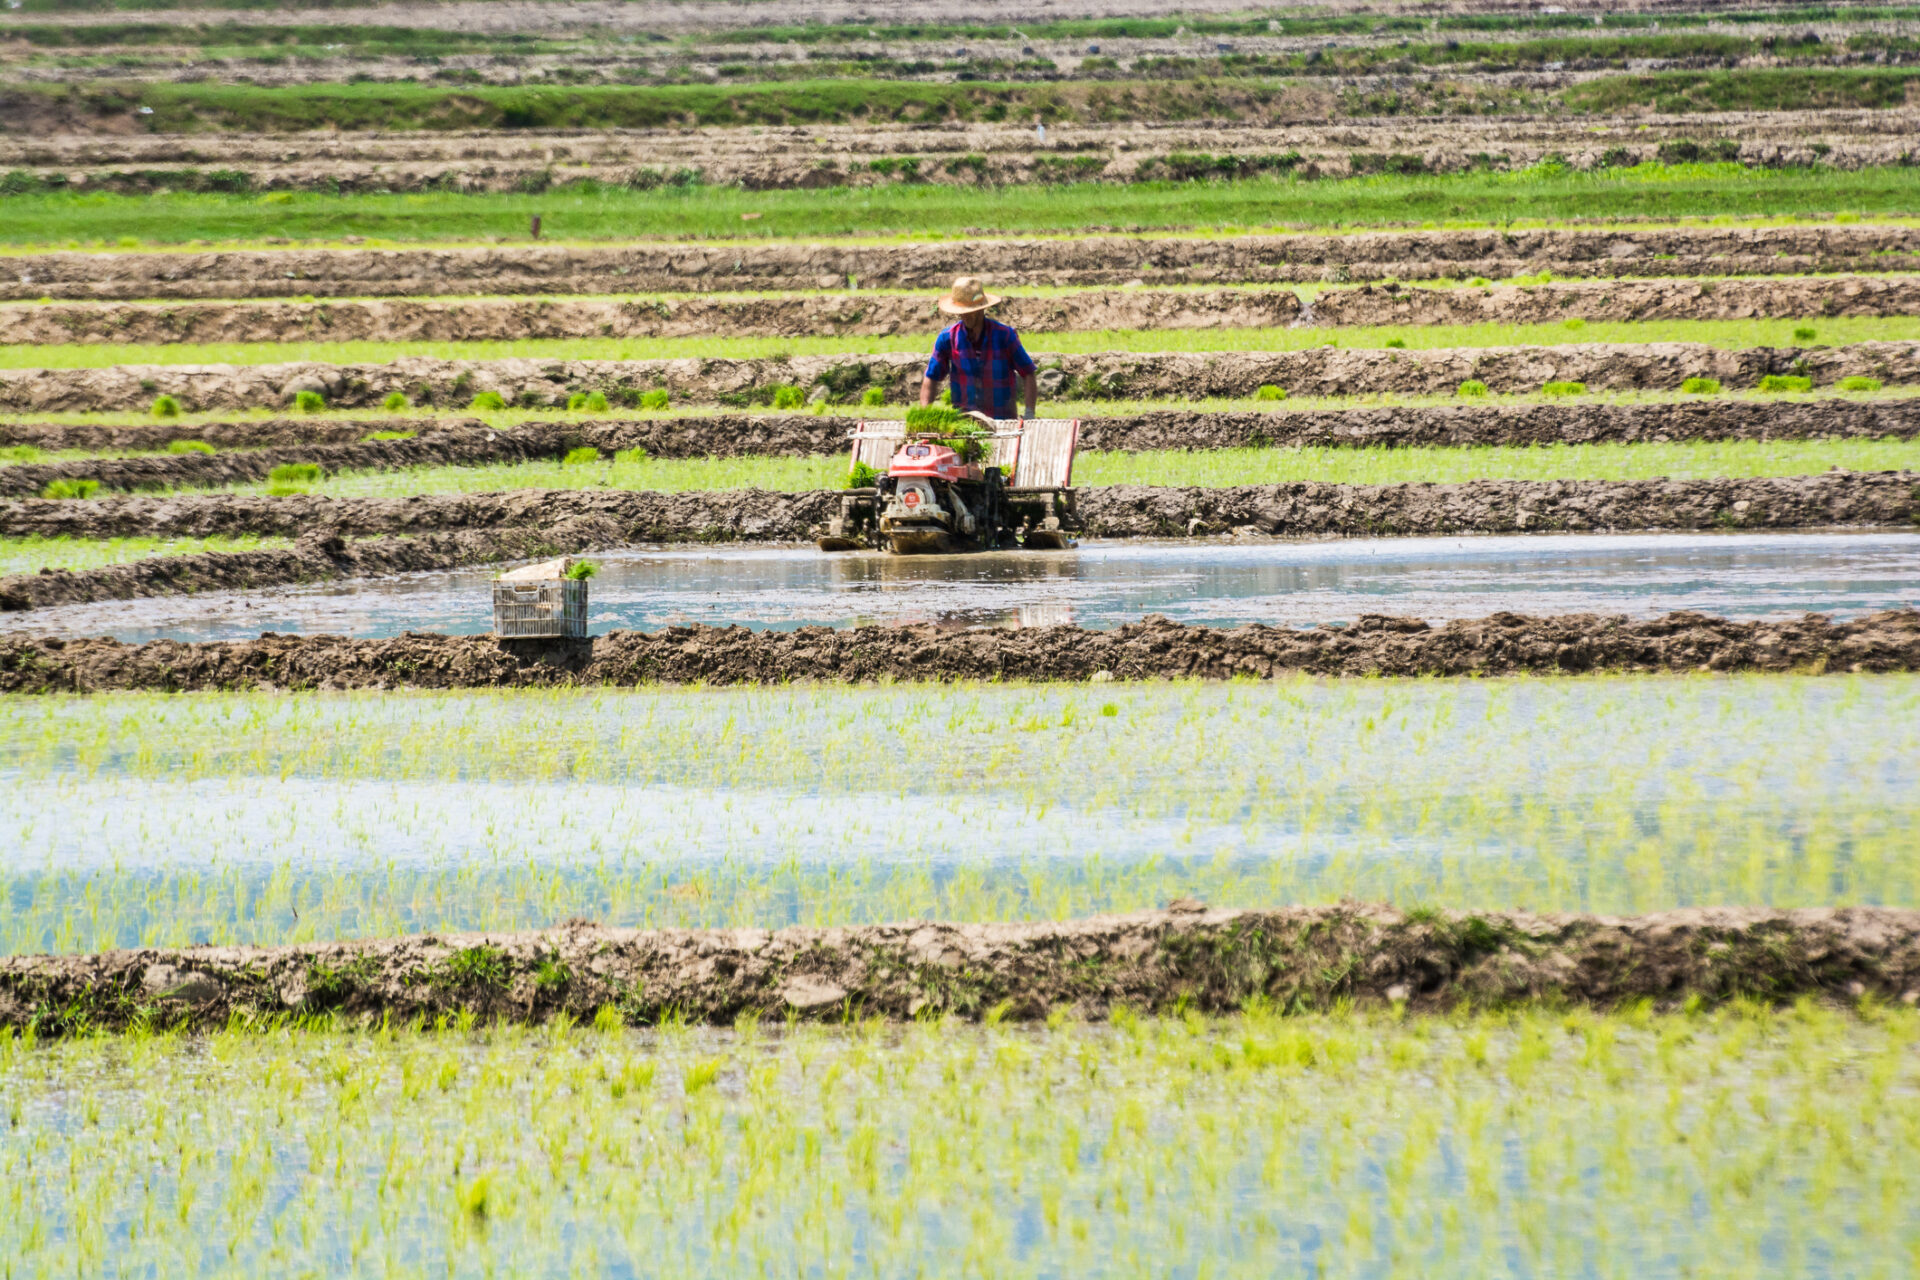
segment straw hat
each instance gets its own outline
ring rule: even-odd
[[[965,315],[984,311],[1001,302],[1004,298],[986,292],[980,280],[975,277],[960,277],[954,281],[949,295],[938,300],[937,307],[943,312],[953,315]]]

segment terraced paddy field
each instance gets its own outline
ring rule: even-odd
[[[1238,8],[1063,0],[1040,14],[814,2],[103,9],[31,0],[0,14],[0,825],[0,1253],[6,1274],[764,1275],[1907,1276],[1920,1252],[1913,1174],[1920,1077],[1920,189],[1912,143],[1920,8],[1714,5]],[[938,294],[979,274],[1036,358],[1038,414],[1079,420],[1068,548],[916,557],[817,550],[851,483],[848,430],[919,407]],[[501,569],[559,555],[589,562],[587,636],[496,640],[489,605]]]

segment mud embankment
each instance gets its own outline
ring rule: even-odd
[[[88,343],[163,344],[323,341],[496,341],[612,337],[883,336],[936,330],[943,322],[929,294],[844,293],[774,297],[668,296],[643,299],[580,298],[527,300],[514,298],[146,303],[86,302],[0,306],[0,345]],[[1538,285],[1419,288],[1394,285],[1321,289],[1308,308],[1291,289],[1169,290],[1142,288],[1008,299],[995,315],[1027,333],[1323,326],[1522,324],[1557,322],[1576,317],[1592,321],[1920,315],[1920,276],[1841,276],[1785,279],[1564,281]]]
[[[237,1018],[337,1014],[398,1022],[466,1010],[501,1021],[539,1022],[563,1013],[581,1021],[609,1008],[630,1024],[653,1024],[672,1013],[691,1022],[729,1024],[741,1016],[906,1019],[925,1015],[1104,1018],[1120,1007],[1146,1014],[1235,1012],[1257,999],[1287,1013],[1326,1009],[1341,1001],[1405,1004],[1418,1012],[1539,1002],[1611,1007],[1646,999],[1664,1007],[1748,998],[1776,1004],[1811,995],[1849,1004],[1869,997],[1887,1003],[1920,999],[1920,912],[1894,908],[1689,908],[1635,917],[1443,912],[1411,917],[1391,907],[1363,904],[1259,910],[1213,909],[1183,898],[1158,911],[1056,922],[957,924],[918,921],[872,926],[633,930],[578,921],[537,933],[424,935],[390,940],[140,950],[0,958],[0,1027],[48,1036],[119,1031],[137,1025],[215,1028]]]
[[[263,481],[278,465],[310,462],[327,473],[440,466],[501,464],[562,456],[579,431],[538,425],[500,432],[481,426],[443,428],[408,440],[286,446],[208,454],[178,454],[18,464],[0,467],[0,498],[36,496],[55,480],[95,480],[103,489],[115,491],[167,490],[186,487],[210,488]]]
[[[246,534],[302,538],[295,550],[155,558],[80,572],[51,571],[0,578],[0,610],[15,611],[75,603],[361,576],[646,543],[800,540],[819,536],[839,501],[833,492],[775,493],[756,490],[680,493],[527,490],[501,494],[431,495],[407,499],[334,499],[312,496],[186,495],[54,501],[24,500],[0,505],[0,537],[198,537]],[[1077,506],[1091,536],[1399,536],[1437,533],[1899,527],[1920,523],[1920,477],[1910,471],[1735,480],[1653,481],[1516,481],[1358,486],[1308,483],[1211,489],[1120,486],[1079,490]]]
[[[190,413],[284,407],[302,391],[318,391],[333,408],[366,409],[399,391],[417,404],[465,408],[477,393],[493,390],[509,404],[528,409],[562,408],[573,394],[600,391],[615,405],[636,406],[645,390],[664,389],[678,405],[766,406],[781,387],[795,387],[833,403],[856,404],[870,387],[879,389],[889,404],[917,403],[924,361],[918,352],[855,356],[802,356],[783,359],[563,360],[516,358],[483,362],[407,356],[386,364],[152,365],[0,370],[0,411],[39,413],[142,411],[160,394],[172,395]],[[1896,385],[1920,382],[1920,343],[1868,342],[1837,347],[1724,349],[1697,343],[1599,344],[1393,350],[1322,346],[1293,351],[1053,354],[1037,349],[1040,391],[1048,400],[1247,398],[1269,383],[1297,395],[1338,397],[1381,392],[1451,396],[1463,381],[1477,380],[1496,392],[1536,392],[1549,383],[1579,382],[1592,391],[1678,390],[1689,377],[1715,378],[1729,389],[1752,389],[1768,374],[1801,374],[1820,387],[1857,375]]]
[[[1495,279],[1541,272],[1587,277],[1821,274],[1913,270],[1920,229],[1898,225],[1826,224],[1783,227],[1639,227],[1421,231],[1154,238],[1108,235],[1071,239],[968,239],[912,243],[660,242],[619,245],[523,245],[436,249],[281,249],[103,253],[64,251],[10,256],[0,261],[0,300],[93,299],[433,296],[452,294],[585,294],[849,288],[941,290],[957,275],[985,273],[996,287],[1259,283],[1484,277]]]
[[[645,129],[321,130],[299,133],[148,133],[120,113],[97,114],[84,98],[18,94],[0,110],[0,169],[23,171],[43,189],[136,192],[209,190],[367,192],[540,192],[584,181],[643,189],[688,182],[762,190],[940,184],[969,187],[1068,181],[1111,183],[1283,173],[1334,178],[1373,172],[1433,173],[1530,167],[1551,156],[1579,171],[1702,155],[1768,169],[1787,166],[1847,170],[1912,163],[1914,114],[1900,108],[1720,112],[1567,117],[1528,114],[1502,85],[1540,104],[1599,69],[1486,74],[1455,64],[1442,73],[1453,88],[1491,90],[1506,101],[1497,118],[1461,114],[1457,98],[1443,117],[1423,117],[1402,73],[1294,78],[1256,114],[1284,126],[1220,117],[1208,121],[1091,123],[1054,119],[1043,143],[1029,126],[1005,122],[825,123],[751,130],[733,126]],[[544,63],[572,66],[578,57],[532,54],[503,65],[488,57],[448,57],[446,66],[498,82],[523,83]],[[249,81],[263,84],[346,80],[353,64],[326,62],[245,67]],[[792,62],[794,45],[675,49],[674,60]],[[1101,48],[1127,64],[1129,48],[1191,58],[1178,41],[1117,38],[1107,35]],[[618,79],[663,70],[629,45],[601,67]],[[1048,51],[1049,41],[984,41],[968,39],[975,56],[1021,59],[1023,46]],[[1237,52],[1318,47],[1319,38],[1237,36]],[[420,67],[401,62],[358,64],[377,81],[418,79]],[[1385,92],[1402,95],[1401,114],[1376,117],[1350,114]],[[897,61],[946,60],[951,51],[915,43],[893,45]],[[1085,42],[1066,41],[1044,54],[1073,68],[1084,54]],[[14,78],[62,78],[61,72],[14,64]],[[172,75],[198,78],[208,69],[181,65]],[[1641,72],[1675,65],[1665,60],[1640,59]],[[862,59],[884,48],[863,40]],[[1347,32],[1343,47],[1369,39]]]
[[[1614,403],[1579,400],[1525,404],[1485,403],[1226,412],[1165,410],[1083,418],[1079,438],[1083,450],[1130,451],[1256,447],[1384,447],[1573,444],[1707,440],[1882,439],[1920,435],[1920,398],[1825,398],[1777,400],[1694,399],[1668,402]],[[660,458],[835,455],[845,453],[849,418],[805,413],[769,413],[532,420],[496,433],[517,438],[528,457],[586,445],[608,453],[639,447]],[[373,431],[409,430],[439,445],[441,431],[472,438],[487,425],[475,419],[389,419],[342,423],[331,419],[284,418],[253,421],[123,425],[0,421],[0,444],[108,453],[163,449],[175,440],[202,440],[219,448],[273,449],[298,462],[359,455],[324,455],[319,448],[355,446]],[[177,488],[191,472],[162,468],[149,473]],[[61,475],[102,478],[83,461]]]
[[[1290,674],[1395,677],[1710,671],[1894,672],[1920,670],[1920,611],[1903,609],[1838,623],[1814,613],[1789,622],[1747,622],[1681,611],[1650,620],[1589,614],[1535,617],[1506,613],[1434,626],[1418,618],[1363,615],[1352,625],[1298,629],[1252,624],[1231,630],[1179,624],[1158,615],[1106,632],[1072,627],[949,630],[927,625],[769,631],[695,625],[650,632],[619,631],[581,641],[516,641],[417,633],[382,639],[268,635],[242,643],[0,637],[0,693],[139,691],[473,688],[892,681],[1270,678]]]

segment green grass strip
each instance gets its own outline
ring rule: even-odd
[[[1631,166],[1582,172],[1550,165],[1522,171],[1316,180],[1273,176],[1227,181],[1039,185],[993,188],[908,183],[852,189],[748,191],[736,187],[672,186],[648,190],[580,184],[536,194],[369,194],[180,192],[148,195],[46,192],[0,196],[0,244],[18,247],[129,248],[200,241],[333,240],[351,234],[379,242],[525,240],[530,216],[542,215],[544,236],[554,240],[703,239],[1084,234],[1090,230],[1231,232],[1269,228],[1336,229],[1376,225],[1508,225],[1522,220],[1665,219],[1702,216],[1799,217],[1833,214],[1900,215],[1920,213],[1920,169],[1888,166],[1857,170],[1753,169],[1730,163]]]
[[[1168,330],[1115,330],[1022,335],[1034,356],[1120,352],[1296,351],[1325,346],[1370,351],[1396,342],[1411,350],[1589,343],[1694,342],[1725,349],[1920,340],[1920,317],[1851,317],[1810,320],[1661,321],[1566,324]],[[919,352],[929,349],[934,330],[919,334],[827,336],[791,338],[672,338],[538,339],[509,342],[383,342],[13,346],[0,348],[0,368],[101,368],[130,364],[183,365],[206,364],[257,365],[303,360],[337,364],[382,363],[413,355],[466,360],[521,358],[625,360],[696,358],[754,359],[796,356]],[[1795,329],[1813,327],[1815,339],[1795,339]]]
[[[1526,447],[1176,450],[1139,453],[1086,452],[1077,460],[1074,480],[1084,486],[1127,484],[1216,487],[1313,481],[1362,484],[1510,479],[1522,480],[1750,477],[1812,474],[1837,466],[1849,471],[1920,469],[1920,440],[1697,442]],[[772,457],[625,460],[618,458],[570,465],[553,461],[484,466],[341,473],[314,484],[311,491],[337,497],[401,497],[514,490],[604,488],[676,492],[755,488],[789,492],[843,487],[847,473],[845,455],[806,458]],[[267,484],[232,486],[230,492],[265,493]]]
[[[0,576],[38,572],[44,568],[79,571],[126,563],[154,556],[173,556],[214,552],[231,552],[280,549],[292,545],[289,539],[250,536],[169,539],[129,538],[94,540],[59,537],[0,538]]]

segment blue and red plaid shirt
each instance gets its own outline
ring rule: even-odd
[[[957,322],[938,336],[924,376],[936,382],[951,377],[951,403],[956,410],[983,412],[1000,419],[1016,418],[1016,376],[1034,373],[1036,367],[1012,326],[987,318],[977,341],[968,333],[964,322]]]

